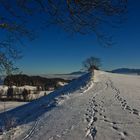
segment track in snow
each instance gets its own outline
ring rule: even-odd
[[[140,112],[136,109],[133,108],[128,105],[127,100],[122,97],[120,92],[119,89],[116,88],[111,80],[107,78],[107,81],[105,82],[106,86],[105,88],[99,91],[97,92],[99,93],[94,93],[94,95],[90,102],[90,104],[85,114],[86,117],[85,118],[88,124],[87,128],[86,129],[86,137],[88,137],[92,140],[94,140],[96,139],[96,135],[101,132],[98,132],[98,128],[102,127],[98,124],[107,123],[108,123],[108,126],[115,132],[119,135],[120,139],[120,140],[124,140],[128,138],[126,137],[129,136],[129,133],[122,128],[117,125],[122,125],[131,124],[134,122],[125,122],[123,123],[118,120],[119,121],[114,121],[111,119],[106,115],[103,114],[106,114],[106,110],[108,109],[105,104],[104,96],[109,96],[102,93],[106,93],[108,89],[112,90],[112,97],[109,101],[113,103],[115,99],[115,101],[119,104],[117,105],[120,106],[120,109],[128,112],[137,116],[139,116],[140,114]],[[99,98],[97,97],[100,96]],[[111,107],[111,104],[110,105]]]

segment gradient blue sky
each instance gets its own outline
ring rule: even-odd
[[[39,33],[39,37],[35,40],[31,42],[26,42],[26,47],[23,48],[23,53],[24,57],[16,63],[17,65],[23,73],[30,74],[35,74],[66,73],[79,70],[82,68],[82,63],[88,56],[93,56],[101,58],[102,62],[102,69],[109,70],[122,67],[135,68],[140,68],[140,14],[140,10],[139,8],[140,4],[140,0],[130,1],[128,7],[127,21],[119,28],[110,30],[107,31],[114,36],[114,40],[117,44],[110,48],[104,48],[97,42],[95,37],[91,35],[81,36],[83,35],[68,36],[70,35],[63,32],[63,31],[56,28],[49,28]]]

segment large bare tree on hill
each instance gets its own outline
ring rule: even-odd
[[[101,66],[101,62],[100,58],[94,57],[92,56],[88,58],[83,62],[83,68],[87,71],[92,72],[94,70],[99,70]]]

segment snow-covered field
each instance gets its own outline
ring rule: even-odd
[[[6,110],[9,110],[22,105],[26,104],[28,102],[24,102],[10,101],[5,101],[7,102],[0,101],[0,112],[2,112]]]
[[[14,109],[6,113],[7,115],[16,119],[17,127],[1,135],[1,139],[8,139],[9,137],[13,140],[139,140],[140,138],[140,76],[133,76],[114,74],[99,71],[95,71],[94,78],[90,74],[86,74],[69,84],[63,87],[57,91],[51,93],[47,96],[41,98],[37,100]],[[3,121],[5,114],[1,112],[0,117],[1,118],[0,123],[3,127]]]
[[[19,98],[18,94],[22,94],[23,90],[25,89],[29,91],[30,91],[30,95],[29,93],[28,98],[30,100],[34,100],[39,98],[45,95],[47,95],[51,92],[53,91],[37,91],[37,87],[35,86],[33,86],[25,85],[20,87],[12,86],[13,88],[14,94],[13,92],[15,98],[19,99]],[[7,98],[7,94],[8,86],[4,85],[0,85],[0,92],[1,98]],[[10,104],[13,106],[15,106],[15,107],[18,106],[18,102],[14,102],[13,103],[12,105],[12,101]],[[59,85],[64,86],[65,84],[66,83],[61,83],[60,81]],[[1,107],[1,101],[0,103],[0,109]],[[9,103],[7,102],[7,107]],[[23,103],[19,103],[19,105],[21,104]],[[14,104],[14,103],[17,104],[15,105]],[[10,107],[9,105],[8,109]]]
[[[0,113],[6,110],[11,110],[12,109],[20,106],[28,103],[28,102],[14,101],[7,101],[3,102],[5,101],[0,101]],[[33,94],[30,95],[30,98],[33,99],[37,99],[43,96],[44,96],[45,93],[45,96],[49,94],[50,93],[52,92],[50,91],[40,91],[39,93],[35,95]]]

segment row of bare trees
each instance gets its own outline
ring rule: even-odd
[[[10,100],[15,101],[15,100],[18,101],[31,101],[40,97],[39,96],[40,91],[34,90],[29,90],[25,89],[25,88],[21,90],[21,89],[10,87],[7,89],[7,91],[1,89],[0,92],[0,100],[4,100],[4,101],[8,100],[6,101],[12,101]]]

